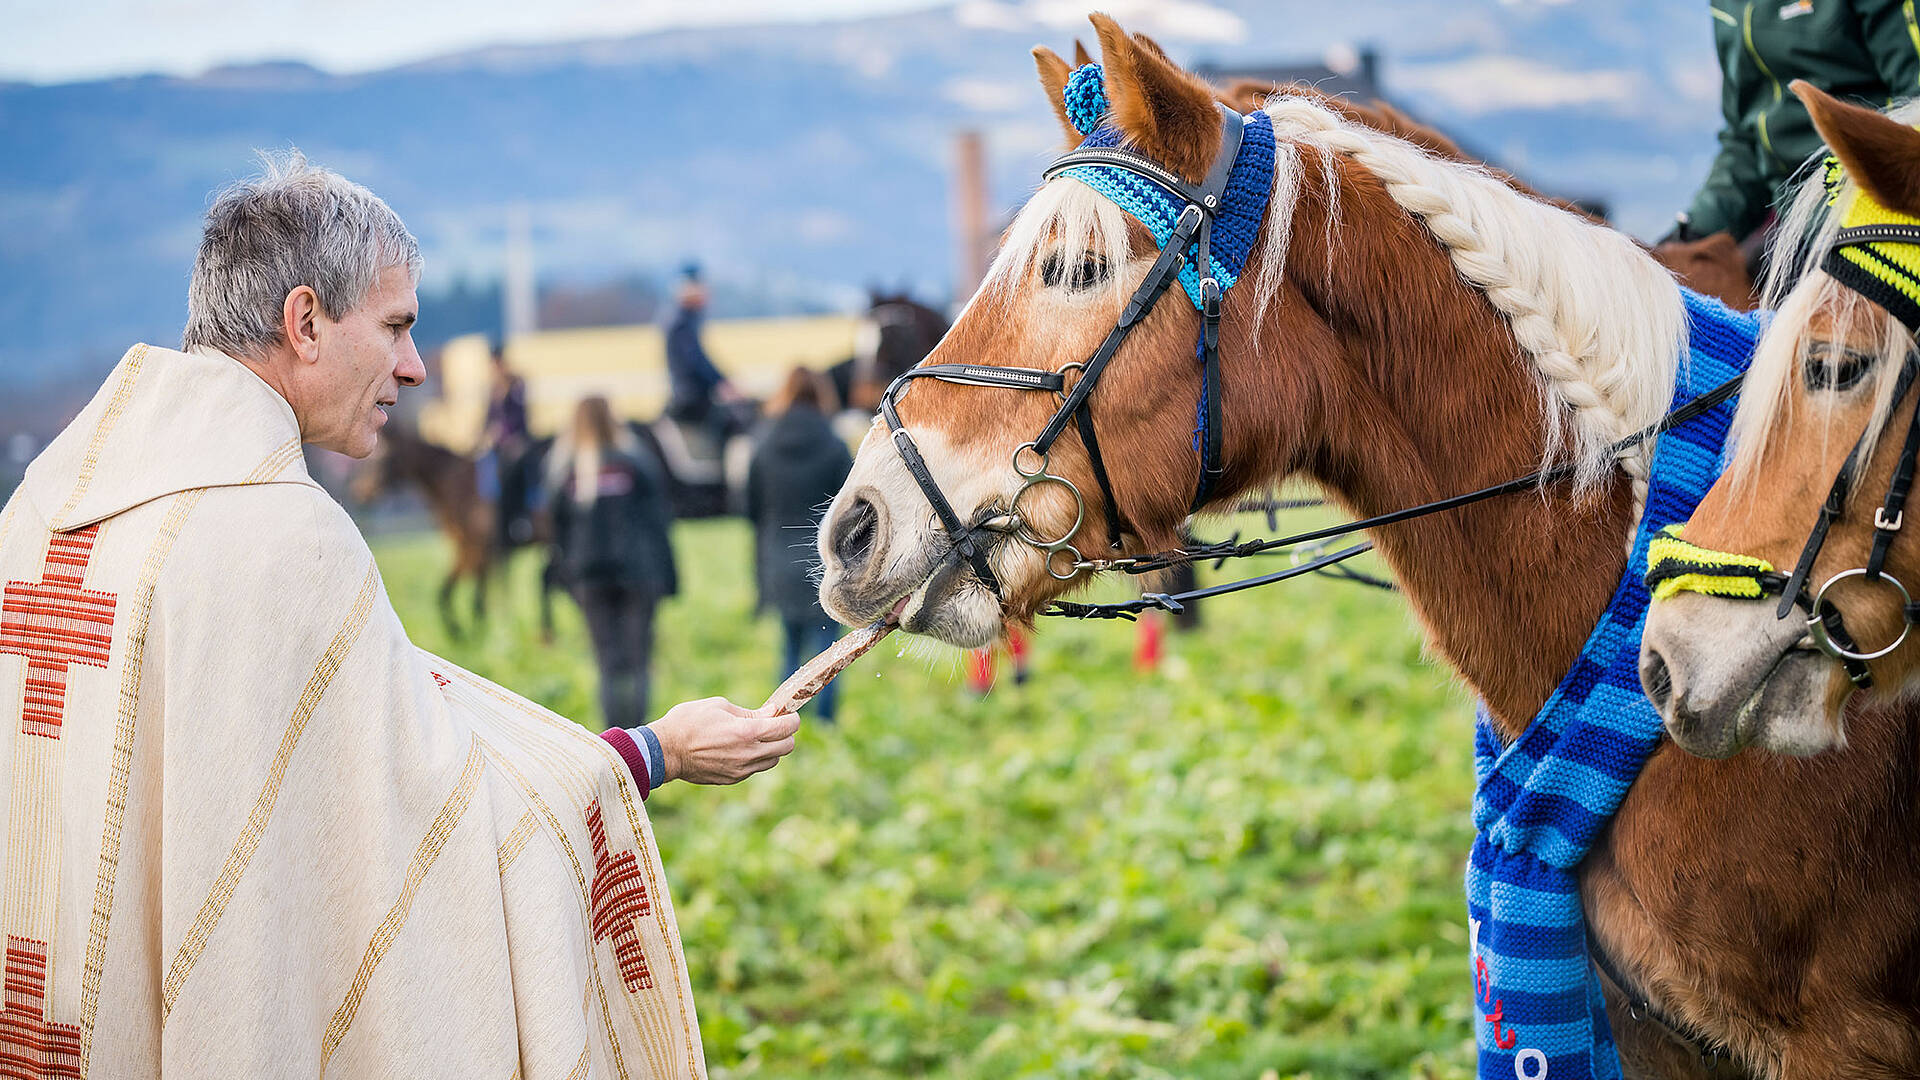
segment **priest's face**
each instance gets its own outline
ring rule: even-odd
[[[419,386],[426,372],[410,333],[419,309],[413,279],[405,265],[390,265],[381,271],[363,303],[337,320],[315,313],[315,334],[319,355],[313,374],[322,384],[308,397],[309,415],[302,417],[305,441],[360,459],[371,454],[401,386]]]

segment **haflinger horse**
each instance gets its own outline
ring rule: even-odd
[[[1803,182],[1781,227],[1777,262],[1787,269],[1769,283],[1769,305],[1778,312],[1758,348],[1734,429],[1736,449],[1726,474],[1696,509],[1655,578],[1672,578],[1651,611],[1643,644],[1642,676],[1675,741],[1697,754],[1722,759],[1750,747],[1799,756],[1850,748],[1850,732],[1902,719],[1888,714],[1863,723],[1848,708],[1900,694],[1915,668],[1916,650],[1905,644],[1908,626],[1920,613],[1907,590],[1920,583],[1920,552],[1899,540],[1920,428],[1912,411],[1915,349],[1920,241],[1920,130],[1920,104],[1889,115],[1835,101],[1805,84],[1795,84],[1832,153],[1824,174]],[[1903,740],[1897,759],[1910,766],[1913,752]]]
[[[929,361],[889,394],[820,530],[822,604],[841,622],[859,626],[892,615],[904,629],[974,648],[1130,555],[1175,547],[1190,510],[1229,506],[1240,493],[1291,475],[1308,477],[1357,514],[1373,515],[1499,484],[1554,461],[1566,468],[1525,492],[1371,530],[1433,646],[1481,697],[1487,740],[1519,746],[1625,585],[1643,511],[1658,488],[1645,444],[1622,451],[1627,437],[1659,421],[1674,398],[1693,300],[1632,240],[1520,193],[1483,170],[1443,159],[1299,96],[1274,97],[1251,119],[1221,111],[1207,85],[1097,15],[1104,71],[1093,88],[1041,65],[1042,81],[1073,143],[1102,130],[1158,172],[1183,209],[1164,248],[1139,217],[1070,173],[1045,182],[1010,226],[987,279]],[[1596,1044],[1611,1035],[1626,1075],[1905,1076],[1920,1072],[1919,885],[1908,816],[1872,817],[1912,791],[1912,754],[1887,753],[1878,789],[1863,769],[1801,772],[1704,760],[1661,742],[1582,856],[1562,868],[1587,927],[1570,931],[1580,988],[1604,968],[1605,1014],[1583,998],[1550,1034],[1591,1026]],[[1248,138],[1258,123],[1274,138],[1270,197],[1224,301],[1215,274],[1143,297],[1136,287],[1165,277],[1198,234],[1192,210],[1217,194],[1226,140]],[[1475,925],[1473,972],[1483,1075],[1606,1075],[1613,1053],[1549,1059],[1513,1027],[1525,990],[1491,994]],[[1089,139],[1070,161],[1120,156]],[[1491,946],[1523,954],[1526,934]]]

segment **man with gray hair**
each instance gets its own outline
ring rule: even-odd
[[[725,784],[770,767],[792,748],[793,716],[757,718],[717,698],[678,706],[652,725],[600,737],[412,645],[391,608],[370,552],[347,516],[306,473],[303,443],[366,457],[401,389],[426,377],[411,335],[421,254],[399,217],[372,193],[293,154],[215,200],[194,270],[182,352],[134,345],[81,416],[34,461],[0,518],[0,782],[5,783],[5,1017],[0,1019],[0,1059],[29,1076],[700,1076],[705,1071],[684,958],[642,799],[671,777]]]

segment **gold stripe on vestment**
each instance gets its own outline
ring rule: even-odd
[[[609,744],[578,725],[483,684],[474,687],[537,723],[501,729],[519,750],[548,769],[556,780],[584,804],[599,799],[601,776],[612,775],[623,800],[639,859],[645,864],[650,897],[660,897],[662,884],[653,869],[656,850],[638,826],[628,768]],[[674,1037],[664,989],[657,983],[644,1002],[636,1002],[634,994],[622,995],[637,1030],[647,1039],[650,1063],[658,1070],[673,1056]],[[674,947],[675,933],[665,905],[656,901],[649,906],[663,941],[674,980],[674,993],[680,1004],[681,1037],[687,1052],[687,1069],[698,1076],[697,1036],[692,1029],[691,1007],[681,981],[680,960]],[[566,745],[570,741],[604,758],[604,768],[599,776],[582,764]],[[649,966],[658,971],[657,958],[649,957]]]
[[[400,894],[374,933],[345,998],[335,1012],[324,1034],[321,1049],[321,1074],[324,1078],[329,1059],[351,1025],[377,967],[399,937],[420,888],[451,835],[464,818],[483,768],[484,760],[477,734],[471,739],[470,750],[462,773],[411,859]]]
[[[130,400],[148,352],[148,345],[136,344],[125,355],[121,363],[122,373],[105,410],[90,439],[77,474],[76,485],[65,504],[49,522],[57,528],[72,511],[89,488],[104,444]]]
[[[500,875],[504,877],[508,869],[524,850],[528,842],[538,829],[538,824],[532,809],[524,812],[505,840],[500,845],[498,851],[498,866]]]
[[[606,760],[619,792],[636,847],[645,849],[649,897],[663,897],[663,883],[654,870],[658,850],[641,826],[627,767],[610,745],[574,723],[481,683],[474,687],[538,723],[552,739],[542,738],[535,728],[505,731],[518,747],[547,766],[562,785],[576,788],[576,796],[590,802],[599,796],[598,779],[559,744],[569,740],[592,745]],[[673,926],[667,903],[654,902],[649,906],[664,945],[678,1003],[688,1071],[699,1075],[698,1037],[692,1021],[693,1010],[686,993],[676,944],[677,928]],[[632,994],[625,997],[638,1029],[654,1043],[648,1050],[670,1057],[672,1040],[663,990],[656,981],[655,990],[660,992],[645,1006],[636,1006]],[[663,1060],[657,1057],[652,1063],[658,1068]]]
[[[589,932],[584,944],[589,953],[589,992],[597,995],[604,1026],[613,1054],[615,1068],[620,1080],[631,1080],[613,1025],[613,1018],[597,962],[592,962],[595,943],[591,936],[592,922],[587,879],[577,854],[558,818],[518,767],[495,747],[482,738],[491,762],[507,776],[545,820],[549,831],[559,843],[573,869],[582,927]],[[658,1061],[652,1061],[655,1075],[667,1075]]]
[[[700,1075],[703,1065],[698,1031],[693,1022],[693,1008],[685,989],[690,984],[681,971],[677,928],[672,918],[664,883],[654,871],[658,858],[658,849],[649,830],[644,829],[630,791],[629,777],[623,763],[616,773],[616,781],[636,846],[644,846],[650,857],[640,860],[647,875],[651,910],[661,934],[672,975],[676,998],[680,1003],[680,1012],[687,1051],[689,1075]]]
[[[163,1022],[170,1012],[188,975],[205,948],[253,855],[257,850],[273,812],[293,754],[307,724],[367,622],[377,594],[378,570],[371,565],[346,619],[318,661],[287,724],[263,785],[220,873],[175,956],[162,989]]]
[[[177,494],[143,560],[128,613],[129,627],[123,659],[116,730],[109,766],[109,781],[94,899],[82,972],[80,1024],[80,1072],[87,1075],[93,1031],[97,1020],[103,964],[125,822],[145,644],[158,577],[188,517],[210,489],[200,487]],[[268,454],[243,482],[249,484],[269,482],[281,474],[302,451],[297,435]],[[8,518],[0,521],[0,543],[3,543],[12,505],[10,500]]]

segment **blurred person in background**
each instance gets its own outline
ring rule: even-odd
[[[704,349],[700,336],[708,295],[696,264],[684,265],[677,291],[675,312],[668,326],[665,343],[670,392],[664,414],[681,424],[711,430],[717,447],[729,436],[727,415],[715,406],[741,401],[742,396],[713,362]]]
[[[817,557],[814,537],[822,508],[840,488],[852,467],[851,453],[832,428],[829,418],[838,410],[832,383],[823,374],[797,366],[768,404],[769,420],[751,459],[747,481],[747,513],[756,533],[755,552],[760,609],[774,611],[781,620],[785,643],[781,679],[793,672],[807,659],[831,645],[841,629],[820,607],[815,573]],[[833,723],[838,682],[830,682],[817,699],[816,714],[822,722]]]
[[[491,349],[489,400],[476,467],[480,497],[494,503],[496,515],[496,545],[502,553],[531,540],[533,532],[531,513],[535,497],[523,466],[532,441],[528,424],[525,380],[508,367],[502,343],[496,343]]]
[[[759,718],[718,698],[679,705],[649,727],[591,732],[412,644],[388,598],[381,569],[350,516],[308,474],[303,445],[366,459],[402,395],[427,377],[412,337],[422,261],[417,241],[382,199],[293,152],[212,201],[189,284],[181,350],[135,344],[79,416],[34,460],[0,520],[0,801],[14,808],[4,852],[10,1076],[460,1076],[581,1073],[657,1078],[697,1075],[702,1052],[678,930],[641,799],[670,778],[726,784],[770,767],[792,749],[793,715]],[[580,1003],[598,994],[612,1006],[585,1038]]]
[[[1920,93],[1920,29],[1910,0],[1711,0],[1710,12],[1721,73],[1722,126],[1719,151],[1705,181],[1664,240],[1691,241],[1724,231],[1743,243],[1753,262],[1759,257],[1779,192],[1787,180],[1823,147],[1804,104],[1784,87],[1799,77],[1838,97],[1877,109]]]
[[[592,396],[579,401],[571,426],[556,443],[551,456],[556,472],[549,503],[559,572],[584,613],[599,670],[601,703],[607,727],[624,727],[644,723],[648,708],[656,604],[677,592],[677,572],[669,537],[672,515],[663,467],[613,415],[606,397]]]

